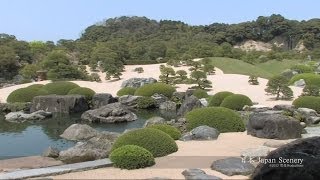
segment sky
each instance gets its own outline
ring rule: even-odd
[[[272,14],[280,14],[289,19],[302,20],[306,20],[314,18],[320,18],[320,0],[0,0],[0,33],[5,33],[15,35],[17,39],[29,41],[37,40],[48,41],[46,40],[56,41],[60,39],[76,39],[80,37],[85,28],[105,19],[123,16],[145,16],[151,19],[159,20],[164,19],[175,20],[179,20],[191,25],[208,25],[215,22],[226,23],[236,23],[254,20],[259,16],[269,16]]]

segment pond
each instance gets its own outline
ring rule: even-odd
[[[72,124],[77,123],[87,124],[96,129],[102,131],[118,132],[121,133],[127,129],[136,128],[142,127],[146,120],[154,116],[160,116],[168,120],[175,118],[173,114],[168,114],[158,111],[145,110],[142,110],[135,112],[138,116],[138,120],[132,122],[128,122],[112,124],[93,124],[89,122],[85,122],[80,119],[81,114],[66,115],[64,114],[55,114],[53,118],[52,118],[37,122],[13,123],[8,122],[4,120],[4,116],[0,114],[0,159],[7,159],[26,156],[40,155],[42,152],[50,146],[57,148],[61,150],[66,149],[74,145],[75,142],[66,140],[61,138],[60,136],[64,131],[67,128]]]

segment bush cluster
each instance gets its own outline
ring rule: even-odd
[[[250,98],[244,95],[238,94],[234,94],[225,98],[222,102],[220,106],[223,107],[229,108],[230,109],[239,111],[242,110],[245,105],[252,106],[253,104]]]
[[[177,140],[181,138],[181,132],[176,128],[172,126],[164,124],[158,124],[154,125],[148,126],[148,128],[152,128],[157,129],[164,132],[170,136],[175,140]]]
[[[115,164],[112,164],[116,167],[123,169],[135,169],[147,167],[151,166],[155,164],[155,161],[153,156],[151,152],[150,152],[144,148],[134,145],[126,145],[121,147],[114,150],[110,155],[110,160]]]
[[[20,102],[30,102],[32,101],[34,97],[43,95],[47,95],[50,93],[44,89],[43,89],[39,86],[35,86],[33,85],[25,88],[21,88],[14,91],[10,93],[10,94],[7,98],[7,102],[11,103]]]
[[[137,104],[137,108],[142,109],[151,109],[156,107],[156,103],[154,99],[151,97],[140,97],[139,99],[138,97]]]
[[[68,93],[68,95],[81,95],[85,96],[87,100],[88,100],[92,99],[93,95],[94,97],[95,91],[91,90],[93,89],[82,87],[76,87],[78,88],[71,89]]]
[[[233,95],[233,93],[231,92],[225,91],[221,91],[223,92],[219,92],[215,94],[214,95],[209,97],[209,104],[207,105],[212,106],[220,106],[220,105],[225,98],[231,95]]]
[[[295,84],[293,83],[301,79],[304,79],[307,85],[312,85],[320,87],[320,75],[311,73],[304,73],[302,74],[298,74],[292,77],[289,83],[290,84]]]
[[[152,128],[142,128],[144,129],[139,129],[131,131],[128,132],[122,135],[117,139],[112,148],[112,152],[118,148],[119,148],[126,145],[136,145],[144,148],[152,153],[154,157],[162,157],[177,151],[178,149],[177,145],[173,139],[167,134],[159,130]]]
[[[196,89],[193,91],[193,95],[197,97],[199,99],[203,98],[207,98],[209,96],[206,90],[200,89]]]
[[[66,95],[68,94],[70,90],[80,87],[80,86],[74,83],[66,81],[58,81],[56,82],[49,83],[43,86],[45,87],[41,88],[46,90],[51,94],[62,95]]]
[[[215,128],[221,132],[221,133],[226,132],[240,132],[245,131],[245,127],[240,115],[235,112],[234,111],[227,108],[221,107],[208,107],[206,108],[201,108],[195,109],[187,113],[185,117],[186,117],[187,123],[187,129],[190,130],[202,125],[206,125]]]
[[[170,98],[175,91],[176,91],[175,87],[172,86],[167,84],[161,83],[154,83],[152,84],[147,84],[139,88],[135,91],[135,95],[138,96],[146,96],[150,97],[155,94],[158,93]]]
[[[302,96],[294,100],[292,104],[297,108],[307,108],[312,109],[318,112],[319,114],[320,112],[320,97],[308,96]]]
[[[125,87],[121,89],[117,92],[117,96],[118,96],[121,97],[119,96],[130,95],[134,95],[136,90],[136,88],[130,87]]]

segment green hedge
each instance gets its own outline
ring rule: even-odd
[[[153,156],[151,152],[150,152],[144,148],[134,145],[126,145],[121,147],[114,150],[110,155],[110,159],[113,163],[114,166],[123,169],[137,169],[151,166],[155,164],[155,161]]]
[[[312,109],[318,112],[319,114],[320,112],[320,97],[308,96],[302,96],[294,100],[292,104],[297,108],[307,108]]]
[[[68,95],[82,95],[86,97],[86,99],[93,99],[91,98],[95,95],[95,91],[91,90],[93,89],[82,87],[76,87],[78,88],[71,89],[68,93]]]
[[[178,149],[177,145],[173,139],[167,134],[159,130],[151,128],[146,128],[142,129],[139,129],[131,131],[128,132],[122,135],[117,139],[112,148],[112,151],[125,145],[136,145],[142,147],[146,149],[152,153],[154,157],[158,157],[165,156],[172,153],[177,151]]]
[[[314,68],[308,65],[302,64],[298,64],[293,66],[292,65],[291,70],[297,71],[299,73],[312,73],[314,70]]]
[[[130,95],[134,95],[136,90],[136,88],[130,87],[125,87],[121,89],[117,92],[117,96],[118,96],[121,97],[119,96]]]
[[[151,97],[139,97],[137,101],[137,108],[142,109],[151,109],[156,107],[156,101]]]
[[[314,85],[320,87],[320,75],[315,74],[311,73],[305,73],[301,74],[298,74],[292,77],[289,83],[290,84],[295,84],[293,83],[301,79],[304,79],[307,85]]]
[[[223,107],[229,108],[230,109],[239,111],[242,110],[245,105],[252,106],[253,104],[250,98],[244,95],[240,94],[235,94],[227,97],[223,100],[220,106]]]
[[[175,91],[176,91],[175,87],[172,86],[167,84],[161,83],[154,83],[152,84],[147,84],[139,88],[135,91],[135,95],[138,96],[146,96],[150,97],[156,93],[164,95],[170,98]]]
[[[231,92],[225,91],[221,91],[223,92],[219,92],[215,94],[214,95],[209,97],[209,102],[208,106],[220,106],[220,105],[225,98],[231,95],[233,95],[233,93]]]
[[[39,89],[40,89],[44,87],[44,85],[42,84],[34,84],[29,86],[26,88]]]
[[[185,117],[186,117],[187,123],[187,129],[190,130],[202,125],[206,125],[215,128],[221,132],[221,133],[228,132],[240,132],[245,131],[245,127],[243,122],[239,114],[227,108],[221,107],[209,107],[205,108],[201,108],[195,109],[187,113]]]
[[[164,132],[169,135],[175,140],[177,140],[181,138],[181,132],[176,128],[172,126],[164,124],[158,124],[154,125],[148,126],[148,128],[152,128],[157,129]]]
[[[70,90],[80,87],[80,86],[74,83],[65,81],[56,81],[58,82],[54,82],[46,84],[42,89],[48,90],[47,91],[51,94],[62,95],[66,95],[68,94]]]
[[[32,102],[33,98],[37,96],[46,95],[47,95],[50,93],[44,89],[39,89],[33,86],[34,87],[21,88],[14,91],[10,93],[10,94],[7,98],[7,102],[11,103],[20,102]]]
[[[193,91],[193,95],[199,99],[204,98],[210,97],[209,96],[207,92],[208,91],[206,91],[202,89],[196,89]]]

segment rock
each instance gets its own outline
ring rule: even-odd
[[[307,127],[303,130],[306,130],[306,133],[301,136],[304,138],[312,137],[319,136],[320,136],[320,126],[315,126],[313,127]]]
[[[30,109],[32,105],[31,103],[0,103],[0,113],[4,113],[6,114],[11,112],[15,112],[22,111],[25,113],[30,113]]]
[[[99,133],[100,132],[94,129],[88,125],[84,124],[73,124],[67,128],[67,129],[59,136],[65,139],[70,140],[78,141],[87,140],[93,137],[98,135]]]
[[[176,106],[177,106],[175,102],[170,101],[166,101],[166,102],[161,103],[159,107],[160,110],[172,111],[176,111]]]
[[[182,172],[182,176],[183,174],[186,180],[220,180],[221,178],[211,175],[206,174],[203,170],[199,169],[187,169]]]
[[[297,111],[298,112],[307,117],[314,116],[318,116],[317,112],[315,110],[307,108],[298,108]]]
[[[300,124],[302,127],[303,128],[307,127],[306,123],[304,122],[300,122]]]
[[[264,146],[260,146],[255,148],[250,148],[242,151],[241,153],[241,157],[244,157],[246,160],[251,159],[256,160],[260,158],[260,159],[266,157],[271,150],[270,148]]]
[[[171,99],[175,101],[173,102],[179,102],[180,104],[184,101],[186,94],[185,92],[175,92],[172,94],[172,98]]]
[[[286,141],[282,140],[272,140],[266,141],[263,145],[267,147],[274,148],[278,148],[294,140],[296,139],[294,139],[292,140],[284,140]]]
[[[92,103],[93,109],[96,109],[106,105],[109,104],[117,102],[117,99],[115,98],[110,94],[106,93],[97,93],[99,94],[95,94],[92,98]]]
[[[185,134],[180,140],[184,141],[195,140],[213,140],[217,139],[220,133],[219,132],[219,131],[214,128],[207,126],[200,126],[195,128],[188,133]]]
[[[273,108],[273,110],[280,111],[288,111],[293,112],[295,108],[294,107],[293,105],[281,104],[277,105],[276,104]]]
[[[304,79],[300,79],[300,80],[294,82],[294,86],[299,87],[303,87],[307,84],[306,83]]]
[[[143,126],[143,127],[147,127],[152,125],[161,124],[166,124],[166,120],[164,118],[160,117],[156,117],[158,116],[154,117],[153,117],[147,120]]]
[[[121,86],[122,88],[127,87],[131,87],[138,88],[146,84],[150,84],[158,82],[157,81],[157,80],[153,78],[133,78],[123,81]]]
[[[279,179],[283,180],[300,179],[320,179],[320,173],[319,169],[320,165],[320,137],[313,137],[311,138],[301,139],[294,141],[279,148],[269,153],[266,159],[274,159],[274,166],[269,163],[260,163],[255,169],[250,179],[256,180],[260,180]],[[296,160],[296,162],[280,162],[280,157],[282,161],[285,160]],[[300,161],[298,162],[299,158],[304,161]],[[282,167],[285,165],[287,167]]]
[[[47,149],[43,152],[42,156],[45,157],[57,158],[59,155],[59,150],[50,146],[49,145],[48,149]]]
[[[272,109],[267,106],[261,105],[251,105],[253,106],[249,106],[248,109],[249,111],[258,112],[264,112]],[[245,107],[244,108],[245,110]]]
[[[201,102],[201,103],[203,107],[207,107],[208,105],[208,100],[207,102],[206,98],[202,98],[198,100]]]
[[[194,92],[194,89],[187,89],[187,91],[185,93],[185,98],[192,96]]]
[[[254,170],[254,166],[247,161],[243,161],[243,159],[241,158],[231,157],[229,158],[217,160],[212,163],[211,168],[213,170],[215,170],[229,176],[238,175],[246,175],[244,176],[251,174]]]
[[[178,109],[178,114],[179,116],[183,116],[186,113],[196,108],[198,108],[202,107],[202,105],[199,99],[196,97],[192,95],[191,96],[186,98],[184,102],[182,104],[179,110]]]
[[[81,119],[97,123],[111,123],[126,122],[133,121],[137,120],[137,115],[132,112],[125,106],[119,103],[112,103],[94,110],[89,110],[83,113],[81,117]]]
[[[318,124],[320,121],[320,117],[315,110],[307,108],[298,108],[296,111],[298,114],[302,116],[302,118],[307,125],[309,125]]]
[[[131,107],[133,107],[133,108],[137,106],[138,100],[141,96],[134,96],[130,95],[127,95],[119,97],[119,102],[123,105]]]
[[[302,133],[302,126],[301,126],[299,121],[295,119],[281,114],[266,112],[263,112],[259,113],[254,113],[250,115],[249,120],[247,126],[247,134],[257,137],[261,138],[274,139],[289,139],[300,138]]]
[[[293,70],[288,69],[286,70],[285,71],[280,74],[288,79],[290,79],[297,74],[298,74],[298,72]]]
[[[40,110],[35,112],[34,112],[30,114],[27,114],[21,111],[17,112],[10,112],[9,114],[5,115],[5,120],[11,122],[19,123],[27,121],[39,120],[43,120],[44,119],[52,116],[52,113],[50,112],[46,112],[42,110]]]
[[[180,118],[173,123],[171,125],[179,129],[180,129],[181,132],[186,133],[187,131],[186,123],[186,119],[184,118]]]
[[[158,107],[163,103],[169,100],[168,99],[166,96],[165,96],[161,94],[156,93],[150,97],[153,98],[155,102],[156,107]]]
[[[32,106],[31,108],[31,112],[36,112],[34,111],[42,110],[54,113],[58,112],[59,113],[73,113],[82,112],[88,110],[88,105],[86,100],[84,96],[76,95],[64,95],[66,96],[60,95],[50,95],[46,96],[38,96],[33,98]]]
[[[94,137],[90,139],[86,142],[78,142],[75,146],[68,149],[60,152],[59,156],[59,160],[63,161],[65,163],[74,163],[88,161],[105,158],[108,157],[112,147],[112,143],[109,140],[109,139],[104,136],[100,136],[98,137]]]

